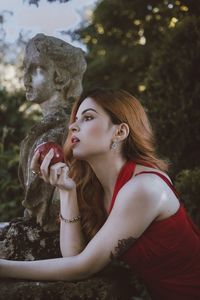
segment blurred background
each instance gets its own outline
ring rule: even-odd
[[[140,100],[145,107],[149,115],[156,134],[158,145],[158,151],[162,157],[167,158],[171,163],[169,173],[187,208],[193,220],[200,226],[200,97],[200,2],[193,0],[58,0],[1,0],[0,5],[0,173],[0,222],[7,221],[23,215],[23,208],[21,204],[23,197],[23,191],[18,179],[18,166],[20,142],[24,139],[30,127],[41,117],[41,113],[37,105],[30,106],[26,101],[24,92],[22,63],[24,50],[27,41],[37,33],[41,32],[58,37],[84,50],[88,65],[83,84],[85,90],[100,86],[118,88],[122,88],[130,92]]]

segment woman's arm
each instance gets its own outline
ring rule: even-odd
[[[85,245],[85,240],[82,232],[81,223],[79,219],[77,222],[69,222],[71,223],[66,222],[60,218],[60,247],[63,258],[64,257],[77,255],[79,253],[84,249]],[[72,189],[74,190],[68,191],[60,190],[60,212],[63,218],[68,220],[72,220],[72,219],[80,216],[81,218],[77,201],[76,189]]]
[[[85,268],[83,267],[78,255],[72,257],[51,259],[34,261],[16,261],[0,259],[0,278],[16,278],[34,280],[41,280],[41,281],[45,280],[49,281],[56,280],[77,280],[87,277],[84,273]]]
[[[28,262],[10,261],[0,260],[0,277],[8,277],[29,279],[36,280],[77,280],[89,277],[91,275],[99,271],[109,263],[113,257],[119,257],[143,232],[158,215],[159,213],[162,194],[160,191],[156,191],[156,186],[152,187],[153,191],[146,192],[144,181],[141,188],[138,191],[137,179],[136,181],[125,185],[119,192],[114,206],[110,215],[105,223],[92,240],[88,244],[82,252],[76,256],[70,257]]]
[[[37,151],[34,155],[31,162],[31,167],[33,170],[40,171],[40,177],[46,182],[58,188],[60,196],[60,213],[64,219],[71,220],[76,217],[80,215],[79,209],[77,201],[76,188],[75,184],[72,179],[68,177],[69,167],[64,163],[60,162],[50,166],[50,162],[54,155],[53,148],[47,153],[40,167],[38,163],[39,154]],[[60,247],[63,258],[64,257],[77,255],[79,253],[84,249],[85,243],[84,237],[81,229],[81,225],[80,221],[72,223],[73,222],[67,223],[60,219]]]

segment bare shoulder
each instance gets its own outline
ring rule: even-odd
[[[158,175],[151,173],[147,173],[139,174],[135,173],[128,183],[130,185],[134,185],[137,190],[144,193],[151,195],[151,194],[156,195],[158,195],[164,191],[162,190],[165,190],[167,186],[166,182],[160,177]],[[167,174],[159,172],[159,173],[163,175],[171,182],[171,181],[167,175]]]
[[[159,216],[161,210],[163,190],[162,183],[160,179],[155,176],[147,176],[145,173],[144,175],[133,177],[122,187],[118,194],[116,198],[115,205],[115,209],[124,213],[127,217],[130,215],[132,216],[136,214],[142,218],[150,216],[151,221]]]
[[[131,179],[125,184],[121,190],[120,189],[119,195],[123,195],[127,197],[127,198],[131,198],[138,199],[138,201],[144,200],[142,201],[149,201],[153,200],[154,202],[161,197],[166,188],[166,184],[164,182],[160,177],[153,174],[142,174],[138,176],[133,175]]]
[[[145,173],[137,176],[133,175],[133,176],[123,187],[118,194],[119,198],[118,205],[127,210],[134,208],[136,209],[141,208],[146,208],[149,212],[153,211],[152,215],[156,219],[161,220],[170,216],[174,214],[178,209],[180,205],[179,201],[173,191],[169,187],[164,180],[155,174],[149,173],[145,174]],[[163,172],[158,171],[163,175],[167,177],[169,181],[171,181],[169,177]]]

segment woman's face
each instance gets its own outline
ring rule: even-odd
[[[72,132],[72,137],[71,141],[72,145],[73,156],[79,159],[89,160],[90,158],[94,158],[101,157],[105,155],[110,151],[110,147],[114,133],[116,129],[116,125],[112,124],[109,116],[100,105],[97,104],[92,98],[88,97],[81,104],[77,112],[76,117],[76,121],[69,127]]]

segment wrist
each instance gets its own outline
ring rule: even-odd
[[[69,178],[65,181],[67,182],[65,182],[59,186],[58,186],[60,191],[69,192],[74,191],[72,190],[76,189],[76,184],[73,179]]]
[[[81,221],[81,217],[82,216],[78,215],[72,218],[68,219],[69,218],[64,218],[60,212],[59,218],[61,219],[59,220],[69,224],[70,223],[76,223],[80,221]]]
[[[69,191],[65,192],[67,191],[60,192],[60,212],[63,216],[65,218],[70,218],[79,214],[79,209],[77,201],[77,198],[76,189]]]
[[[71,199],[75,199],[73,198],[76,197],[76,187],[72,188],[74,189],[68,190],[60,190],[59,188],[60,200],[62,201],[66,201]]]

